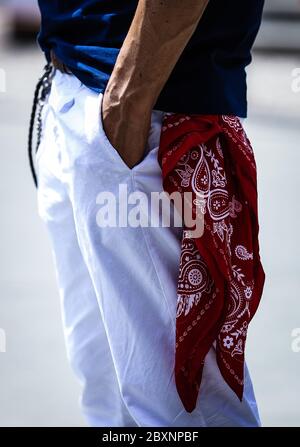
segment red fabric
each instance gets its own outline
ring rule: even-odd
[[[243,394],[244,372],[244,352],[248,325],[258,306],[262,292],[265,278],[259,255],[258,230],[256,165],[253,152],[249,141],[238,118],[233,116],[165,114],[163,120],[158,158],[162,169],[164,190],[170,194],[175,191],[192,193],[192,215],[204,219],[204,231],[202,236],[193,237],[188,228],[184,227],[179,271],[176,328],[175,378],[178,392],[185,408],[189,413],[195,408],[199,390],[205,357],[215,340],[217,363],[224,379],[242,401]]]

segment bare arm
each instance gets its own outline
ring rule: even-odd
[[[143,156],[149,130],[151,118],[151,112],[162,89],[170,75],[178,59],[193,33],[207,5],[209,0],[139,0],[136,12],[127,35],[120,50],[112,73],[104,93],[102,108],[103,123],[105,131],[111,143],[118,151],[126,163],[131,167],[138,163]]]

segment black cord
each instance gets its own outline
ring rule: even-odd
[[[37,177],[35,169],[34,160],[34,156],[36,153],[40,144],[41,139],[42,127],[42,123],[41,116],[44,103],[46,98],[49,93],[51,86],[51,75],[53,71],[53,67],[50,62],[45,65],[43,74],[36,85],[31,113],[29,126],[28,143],[28,151],[29,163],[31,172],[35,186],[37,187]],[[35,154],[33,154],[33,138],[35,121],[38,123],[36,128],[37,134],[37,139],[35,147]],[[38,114],[36,113],[38,108]]]

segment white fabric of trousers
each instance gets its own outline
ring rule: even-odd
[[[162,192],[162,180],[157,155],[163,111],[153,110],[151,126],[145,156],[132,170],[126,165],[106,137],[99,112],[103,95],[88,89],[75,76],[56,72],[49,97],[42,114],[43,130],[41,143],[37,154],[38,190],[38,206],[40,215],[46,223],[51,238],[59,286],[64,329],[68,358],[82,385],[81,409],[90,426],[123,427],[135,426],[160,427],[260,426],[260,421],[250,377],[246,366],[244,399],[241,403],[222,378],[216,363],[214,346],[211,348],[206,358],[202,382],[196,408],[192,413],[186,412],[177,393],[174,377],[175,344],[176,290],[179,265],[181,229],[174,227],[130,227],[102,228],[97,225],[96,216],[99,206],[95,200],[101,191],[111,191],[117,199],[119,184],[126,184],[129,192],[140,191],[150,195],[151,191]]]

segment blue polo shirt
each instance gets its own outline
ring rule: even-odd
[[[245,68],[251,61],[251,49],[260,25],[264,0],[210,0],[206,10],[195,31],[180,57],[168,80],[160,94],[154,108],[169,112],[208,114],[231,114],[245,117],[247,113],[246,84],[246,75]],[[58,58],[62,60],[82,83],[99,93],[103,92],[113,69],[118,53],[130,26],[139,0],[39,0],[42,20],[38,41],[49,61],[49,50],[53,48]]]

